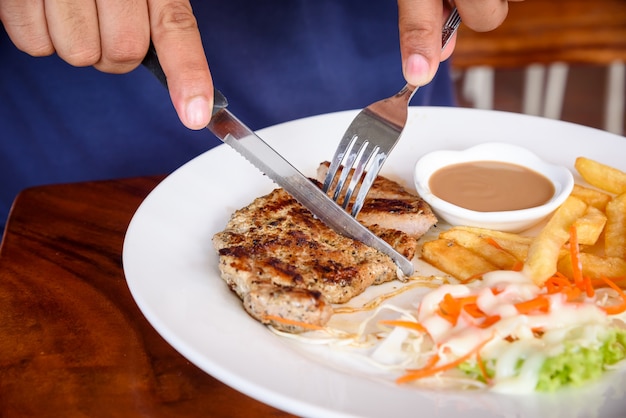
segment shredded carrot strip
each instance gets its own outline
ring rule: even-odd
[[[307,323],[278,316],[274,315],[266,315],[262,318],[267,321],[273,321],[287,325],[295,326],[311,330],[324,330],[324,327],[318,325]]]
[[[544,284],[548,292],[548,294],[552,294],[561,292],[565,289],[571,287],[571,282],[565,277],[554,275],[547,280]]]
[[[490,237],[483,237],[486,243],[492,246],[497,249],[505,252],[509,254],[511,253],[509,252],[502,247],[494,238]],[[511,268],[512,271],[521,271],[523,268],[524,264],[523,262],[518,260]]]
[[[438,313],[441,316],[455,326],[460,315],[461,307],[455,298],[450,294],[446,293],[443,298],[439,305],[439,309]]]
[[[384,325],[407,328],[418,332],[427,333],[427,329],[422,325],[416,322],[409,321],[403,320],[381,320],[379,323]]]
[[[491,379],[488,374],[484,363],[481,356],[479,351],[476,355],[477,359],[476,360],[477,362],[482,375],[486,383],[490,385],[491,383]]]
[[[619,277],[612,277],[611,280],[622,289],[626,288],[626,276],[623,276]]]
[[[496,323],[501,319],[500,315],[493,315],[485,318],[483,322],[479,325],[479,328],[487,328],[492,325]]]
[[[475,295],[464,297],[454,298],[451,294],[447,293],[439,304],[439,310],[438,314],[455,326],[462,311],[465,310],[471,315],[477,317],[484,316],[477,306],[476,307],[477,296]]]
[[[482,276],[486,273],[478,273],[476,274],[471,276],[465,279],[461,280],[459,280],[461,284],[465,284],[470,283],[476,280],[481,279],[482,279]]]
[[[573,283],[566,277],[560,274],[556,274],[548,279],[544,284],[548,294],[552,294],[561,293],[565,295],[568,302],[576,301],[581,295],[584,290],[588,295],[593,296],[593,289],[588,288],[584,277],[579,286]]]
[[[626,277],[611,277],[610,280],[615,284],[623,290],[626,286]],[[606,282],[602,279],[589,279],[593,288],[595,289],[600,288],[607,287]]]
[[[464,306],[468,304],[475,304],[478,298],[478,296],[476,295],[472,295],[470,296],[469,296],[458,298],[457,299],[462,306]]]
[[[564,280],[569,283],[570,283],[570,279],[562,273],[557,271],[554,275],[554,277],[557,277]]]
[[[468,314],[474,318],[481,318],[485,317],[485,313],[478,307],[476,303],[468,303],[463,306],[463,308]]]
[[[538,311],[547,312],[550,306],[549,301],[545,296],[540,295],[533,299],[526,301],[517,303],[514,305],[520,314],[528,314],[534,311]]]
[[[440,311],[438,313],[441,317],[449,322],[454,326],[455,325],[456,325],[458,318],[458,316],[456,316],[450,315]]]
[[[498,244],[496,240],[491,237],[486,237],[484,238],[487,243],[500,250],[503,250],[503,248]]]
[[[590,279],[591,283],[592,286],[597,289],[598,288],[606,287],[606,283],[603,280],[599,279]]]
[[[580,297],[582,293],[582,290],[578,287],[571,286],[562,290],[562,293],[566,294],[566,299],[569,303],[570,302],[574,301]]]
[[[569,245],[571,261],[573,278],[576,285],[583,290],[583,282],[582,267],[580,259],[579,251],[579,247],[576,227],[572,225],[569,232]]]
[[[490,289],[491,290],[493,295],[495,296],[503,292],[504,290],[505,289],[495,287]]]
[[[622,289],[618,286],[611,280],[602,276],[601,278],[606,284],[617,292],[620,296],[622,300],[621,304],[612,305],[614,306],[602,307],[607,314],[612,315],[618,314],[626,311],[626,295]]]
[[[439,355],[437,354],[436,354],[432,356],[424,366],[423,369],[428,369],[434,367],[440,359]]]
[[[524,264],[523,262],[519,261],[518,261],[512,266],[511,270],[514,271],[519,272],[523,270]]]
[[[437,367],[426,367],[417,370],[413,370],[397,379],[396,382],[400,384],[405,383],[436,374],[456,367],[466,361],[474,355],[478,354],[480,351],[492,338],[489,338],[476,346],[466,354],[451,362]]]

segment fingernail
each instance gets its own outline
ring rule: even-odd
[[[200,129],[206,127],[210,119],[210,102],[203,96],[198,96],[189,100],[185,110],[185,114],[187,122],[187,126],[193,129]]]
[[[405,76],[408,83],[417,86],[421,86],[427,84],[430,80],[430,67],[428,62],[424,56],[418,54],[414,54],[409,56],[406,62],[405,72]]]

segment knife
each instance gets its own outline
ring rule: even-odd
[[[325,224],[338,233],[361,242],[389,256],[407,277],[413,275],[414,269],[412,263],[398,252],[386,242],[374,234],[349,214],[329,197],[309,179],[300,172],[283,157],[237,118],[227,109],[228,101],[219,90],[215,89],[213,115],[207,128],[220,139],[238,152],[292,196]],[[160,65],[153,45],[151,45],[143,63],[162,84],[167,87],[166,77]]]

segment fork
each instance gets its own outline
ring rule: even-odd
[[[418,88],[407,84],[395,95],[372,104],[362,110],[355,118],[346,131],[336,150],[323,183],[323,191],[332,195],[332,199],[347,210],[352,197],[357,193],[350,211],[352,216],[356,217],[363,205],[366,196],[374,180],[378,174],[383,164],[399,139],[406,123],[408,112],[408,104]],[[442,28],[442,51],[462,21],[455,7]],[[352,174],[346,188],[346,179]]]

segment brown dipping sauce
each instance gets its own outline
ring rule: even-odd
[[[525,167],[514,164],[494,161],[475,161],[464,163],[454,164],[438,170],[431,176],[429,183],[431,192],[438,197],[448,202],[467,209],[483,212],[508,211],[530,208],[542,205],[553,197],[555,189],[551,181],[541,174]]]

